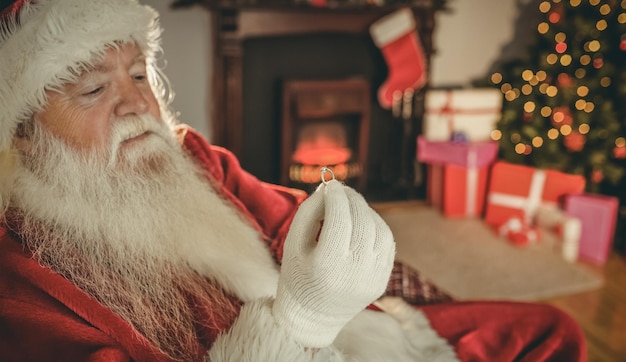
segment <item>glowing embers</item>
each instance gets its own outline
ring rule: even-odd
[[[320,182],[320,167],[312,165],[292,164],[289,169],[289,177],[291,181],[310,184],[316,184]],[[356,162],[352,162],[348,163],[343,163],[331,166],[327,166],[334,172],[336,180],[345,180],[361,176],[362,174],[362,169],[360,164]]]
[[[300,130],[296,148],[292,158],[294,162],[306,165],[335,165],[345,163],[351,158],[352,152],[347,146],[347,137],[345,127],[339,122],[323,122],[318,123],[314,123],[303,126]]]

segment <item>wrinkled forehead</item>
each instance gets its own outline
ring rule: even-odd
[[[135,42],[120,41],[110,45],[106,45],[103,52],[96,55],[88,61],[79,63],[74,67],[69,69],[70,74],[74,77],[79,77],[87,73],[98,72],[103,73],[112,71],[121,62],[129,62],[133,64],[139,63],[147,65],[148,56],[145,53]]]

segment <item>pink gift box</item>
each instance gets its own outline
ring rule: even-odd
[[[430,141],[419,135],[417,142],[417,160],[421,162],[436,164],[451,164],[466,167],[476,167],[481,168],[490,164],[496,159],[498,152],[498,143],[494,141],[474,142],[465,143],[446,141]]]
[[[619,202],[616,197],[595,194],[583,193],[584,194],[566,195],[564,203],[564,209],[567,215],[580,219],[582,227],[579,244],[579,259],[588,261],[598,265],[603,265],[607,260],[610,253],[614,238]]]

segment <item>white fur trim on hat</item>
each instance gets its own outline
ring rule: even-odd
[[[409,8],[403,8],[390,14],[389,14],[378,20],[370,26],[370,33],[374,42],[378,47],[382,47],[395,40],[401,36],[415,29],[416,25],[413,13]]]
[[[151,8],[140,4],[135,0],[35,0],[25,3],[15,19],[0,27],[0,151],[9,149],[18,124],[32,117],[33,113],[42,109],[46,101],[45,90],[57,88],[63,84],[74,79],[83,66],[89,65],[103,55],[108,46],[115,46],[122,42],[136,42],[151,63],[160,46],[160,36],[161,30],[158,23],[158,14]]]

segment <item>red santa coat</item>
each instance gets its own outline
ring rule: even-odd
[[[20,241],[5,225],[0,225],[0,361],[171,361],[147,340],[137,335],[129,324],[98,303],[61,276],[41,266],[24,250]],[[439,335],[447,339],[461,360],[511,360],[542,361],[553,360],[584,361],[586,354],[584,339],[578,326],[565,314],[551,307],[541,305],[499,302],[467,302],[426,306],[421,309]],[[234,156],[224,149],[210,145],[198,134],[189,128],[181,127],[178,134],[186,149],[202,164],[220,192],[244,213],[267,242],[274,257],[279,261],[282,256],[282,247],[289,223],[298,205],[307,196],[302,192],[264,183],[243,171]],[[188,346],[196,351],[199,361],[205,356],[207,347],[198,342],[197,346]],[[231,327],[227,322],[221,330],[211,331],[210,340]],[[210,309],[198,310],[200,321]]]
[[[146,340],[137,337],[130,325],[88,296],[62,277],[39,265],[23,248],[17,236],[4,225],[0,225],[0,360],[5,361],[84,361],[124,361],[128,360],[149,361],[168,361],[166,357]],[[242,170],[234,155],[222,148],[208,144],[204,138],[190,128],[181,126],[177,130],[177,135],[187,151],[206,169],[207,175],[220,193],[234,204],[251,222],[269,246],[276,261],[282,259],[282,247],[288,227],[297,207],[307,196],[302,191],[264,183]],[[197,348],[199,359],[205,354],[206,348],[198,343]],[[211,331],[211,340],[230,326],[225,324],[221,331]],[[197,313],[209,313],[208,309]]]

